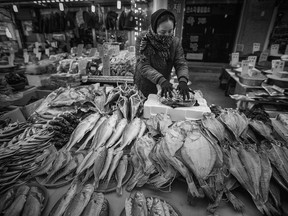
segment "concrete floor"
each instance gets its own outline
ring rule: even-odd
[[[189,76],[191,83],[192,81],[191,88],[194,90],[201,90],[204,96],[204,97],[207,101],[208,105],[212,105],[213,104],[221,106],[223,108],[236,108],[236,102],[228,96],[225,96],[224,91],[224,90],[219,87],[219,77],[221,73],[220,71],[216,70],[212,72],[198,72],[190,68],[189,72]]]

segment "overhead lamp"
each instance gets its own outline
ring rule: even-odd
[[[93,3],[91,6],[91,10],[94,14],[96,10],[95,9],[95,5]]]
[[[61,3],[60,1],[59,6],[60,11],[64,11],[64,6],[62,2]]]
[[[117,9],[121,9],[121,1],[119,0],[117,0]]]
[[[16,13],[18,13],[18,7],[15,5],[13,5],[13,11]]]

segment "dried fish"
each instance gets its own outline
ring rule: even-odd
[[[117,186],[116,191],[118,195],[122,195],[122,183],[127,171],[128,165],[128,156],[126,155],[124,155],[120,161],[118,166],[116,170],[116,172]]]
[[[108,148],[112,146],[119,140],[122,135],[124,130],[128,123],[128,120],[125,118],[124,118],[120,120],[117,125],[115,129],[113,134],[107,142],[106,145],[107,149]]]

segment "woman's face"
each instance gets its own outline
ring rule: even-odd
[[[157,28],[157,34],[160,35],[170,36],[173,35],[174,31],[174,25],[172,21],[170,20],[160,23],[158,27]]]

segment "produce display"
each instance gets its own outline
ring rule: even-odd
[[[23,201],[37,199],[37,204],[32,208],[28,205],[27,210],[40,213],[46,199],[38,194],[38,189],[29,185],[32,181],[51,189],[69,185],[68,191],[60,198],[51,211],[49,215],[109,215],[109,203],[102,193],[113,192],[121,197],[125,195],[123,187],[126,183],[126,191],[131,193],[125,204],[125,211],[120,215],[182,215],[176,208],[161,198],[146,196],[141,192],[132,191],[145,185],[154,189],[167,191],[173,196],[173,182],[177,178],[187,186],[187,200],[193,206],[196,199],[208,199],[210,203],[207,207],[208,213],[215,214],[222,200],[230,201],[236,211],[244,211],[245,205],[234,190],[240,187],[247,191],[258,210],[264,215],[283,215],[281,191],[288,192],[287,172],[288,150],[286,143],[275,136],[273,125],[269,123],[269,118],[261,114],[259,110],[244,113],[234,109],[224,109],[214,105],[211,113],[205,113],[202,119],[197,121],[179,121],[173,122],[167,114],[158,114],[147,119],[141,118],[144,98],[136,87],[124,84],[111,89],[96,84],[71,88],[60,88],[50,93],[28,120],[28,123],[13,123],[0,130],[0,199],[6,201],[0,203],[0,210],[5,215],[12,215],[11,210],[19,211],[18,215],[23,215],[26,209]],[[17,194],[17,208],[10,207],[12,194]],[[287,115],[279,115],[276,120],[287,126]],[[17,190],[22,184],[29,186],[29,189]]]
[[[135,68],[136,60],[135,52],[130,52],[126,50],[124,51],[120,51],[120,54],[114,57],[111,57],[110,62],[110,71],[112,76],[133,76]]]

